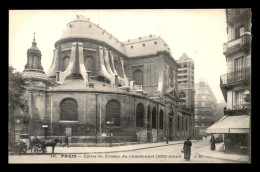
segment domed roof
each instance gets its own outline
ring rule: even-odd
[[[38,49],[37,44],[35,40],[35,32],[34,34],[34,38],[32,43],[32,47],[27,50],[27,54],[28,53],[32,52],[41,54],[41,51]]]
[[[125,54],[124,44],[121,42],[111,34],[107,32],[98,25],[95,24],[91,22],[89,18],[85,18],[84,16],[78,15],[76,19],[68,23],[65,30],[64,30],[61,38],[57,41],[56,40],[55,46],[57,49],[57,46],[61,44],[65,41],[65,42],[69,40],[78,40],[82,41],[82,39],[86,39],[93,40],[101,42],[104,42],[118,50],[120,52],[124,54]]]

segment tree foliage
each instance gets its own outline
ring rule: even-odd
[[[8,97],[8,104],[9,112],[13,112],[15,108],[19,107],[20,108],[25,112],[27,113],[28,111],[28,103],[24,96],[24,92],[26,88],[26,84],[22,75],[22,74],[16,71],[15,70],[12,66],[9,66],[9,78]]]

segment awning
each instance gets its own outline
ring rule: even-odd
[[[246,115],[241,115],[237,116],[225,116],[222,118],[217,122],[208,128],[206,129],[206,133],[220,133],[218,134],[225,133],[249,133],[250,129],[249,130],[250,122],[250,116]]]

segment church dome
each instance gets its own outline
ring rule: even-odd
[[[124,54],[125,54],[124,44],[121,42],[111,34],[106,31],[106,30],[101,28],[100,26],[90,22],[90,19],[80,15],[80,17],[78,14],[76,19],[68,23],[61,37],[55,44],[55,48],[56,48],[60,45],[66,42],[80,41],[81,42],[88,41],[92,41],[102,43],[106,43],[106,44],[111,46],[120,52]]]
[[[32,46],[27,50],[27,54],[30,53],[37,53],[41,55],[41,51],[38,49],[37,44],[35,40],[35,34],[34,36],[34,40],[33,38]]]

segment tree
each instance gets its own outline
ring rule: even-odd
[[[28,114],[28,107],[29,109],[28,103],[24,96],[24,93],[26,88],[26,84],[22,75],[22,74],[16,71],[15,70],[12,66],[9,66],[9,70],[8,91],[8,103],[9,117],[9,121],[10,129],[13,130],[14,130],[14,123],[15,125],[14,117],[14,113],[13,113],[16,108],[20,108],[23,110],[24,114]],[[28,116],[25,116],[24,118],[24,122],[27,123],[26,119],[27,120],[29,119]]]

